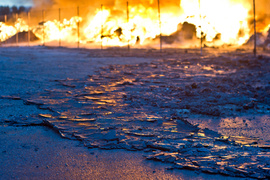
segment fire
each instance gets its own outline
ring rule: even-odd
[[[141,45],[145,44],[154,39],[160,35],[159,20],[157,14],[157,10],[151,7],[147,8],[139,4],[138,6],[130,8],[130,16],[129,22],[127,19],[119,17],[114,17],[111,13],[110,9],[100,10],[97,11],[95,16],[90,19],[89,23],[86,23],[86,27],[84,31],[86,38],[92,42],[101,42],[108,46],[113,46],[115,45],[124,46],[128,44],[135,45],[137,42]],[[163,25],[161,31],[163,35],[169,35],[177,31],[177,27],[180,22],[179,18],[172,13],[163,13],[161,21]]]
[[[46,41],[50,41],[59,40],[59,39],[64,40],[68,42],[73,42],[78,40],[77,37],[76,32],[77,34],[77,23],[82,21],[82,18],[77,16],[73,17],[70,20],[64,19],[63,22],[60,22],[56,20],[52,21],[48,21],[43,23],[36,28],[33,29],[33,31],[38,38]]]
[[[28,26],[24,20],[20,18],[18,18],[15,23],[14,26],[5,24],[6,23],[0,22],[0,38],[1,42],[6,40],[10,37],[15,35],[15,34],[19,32],[28,31]]]
[[[201,29],[205,37],[207,42],[212,42],[216,37],[219,33],[221,35],[219,43],[224,44],[232,44],[241,45],[246,42],[249,37],[250,30],[248,25],[249,11],[252,5],[248,4],[239,3],[239,1],[229,0],[218,0],[220,1],[212,0],[201,0],[201,3],[199,4],[198,0],[182,0],[181,5],[184,11],[184,16],[187,16],[186,21],[195,25],[196,25],[197,29]],[[201,35],[200,31],[197,31],[197,37],[200,37]]]
[[[16,32],[19,32],[28,31],[29,26],[27,24],[22,18],[18,18],[16,21],[14,27],[15,25]]]
[[[241,45],[245,43],[253,33],[250,22],[251,22],[252,3],[244,0],[181,0],[179,5],[161,7],[161,30],[159,19],[157,5],[153,1],[149,2],[147,7],[141,3],[134,5],[128,7],[128,11],[121,5],[122,10],[116,5],[113,7],[107,7],[97,8],[94,14],[89,12],[89,15],[81,17],[75,16],[69,19],[65,19],[61,21],[53,20],[39,23],[39,25],[29,27],[21,18],[17,20],[13,26],[0,22],[0,40],[4,41],[18,32],[27,31],[29,28],[40,40],[48,42],[59,40],[69,42],[79,42],[85,44],[101,44],[104,46],[115,46],[138,45],[157,44],[161,32],[165,39],[173,35],[181,36],[181,33],[176,33],[181,31],[181,25],[185,22],[194,25],[196,31],[192,40],[196,44],[198,39],[202,36],[205,44],[217,46],[226,44],[231,45]],[[260,29],[266,36],[270,25],[266,24]],[[184,38],[176,38],[174,43],[185,44]]]
[[[16,34],[17,31],[16,28],[10,25],[6,25],[5,23],[1,22],[0,23],[0,40],[3,41],[4,41],[10,37]]]

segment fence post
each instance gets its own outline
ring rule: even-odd
[[[80,23],[78,20],[77,27],[77,35],[78,37],[77,48],[80,48]],[[79,18],[80,13],[79,15],[79,5],[77,8],[77,15]]]
[[[16,27],[16,46],[18,46],[18,36],[19,30],[18,32],[18,27]],[[18,14],[17,12],[15,16],[16,18],[16,23],[18,19]]]
[[[256,11],[255,4],[255,0],[253,0],[253,6],[254,20],[254,51],[253,49],[255,58],[256,56],[256,52],[257,54],[256,50],[257,44],[256,43],[257,39],[256,34],[257,34],[256,29]]]
[[[42,10],[42,16],[43,30],[43,46],[45,46],[45,12],[46,11]]]
[[[103,15],[103,4],[101,4],[101,51],[103,48],[103,25],[102,21]]]
[[[4,17],[5,25],[7,22],[7,15],[5,15]],[[6,44],[7,42],[8,41],[3,42]]]
[[[59,30],[59,47],[61,47],[61,10],[59,7],[59,28],[58,26]]]
[[[161,24],[161,20],[160,7],[160,0],[158,0],[158,13],[159,21],[160,35],[160,52],[162,52],[162,35]]]
[[[199,25],[200,29],[200,42],[201,56],[203,52],[203,47],[202,46],[203,42],[203,38],[202,35],[203,37],[202,26],[202,20],[201,15],[202,17],[201,12],[201,1],[199,0],[199,4],[200,18],[200,27]]]
[[[127,24],[129,28],[129,3],[127,0]],[[130,40],[128,36],[128,51],[130,51]]]
[[[30,12],[27,13],[28,19],[28,33],[27,38],[28,36],[28,46],[30,46]]]

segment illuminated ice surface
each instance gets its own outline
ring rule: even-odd
[[[95,74],[79,79],[72,79],[54,80],[59,84],[55,87],[47,89],[40,93],[22,97],[9,96],[1,97],[8,99],[23,99],[25,104],[36,105],[42,109],[48,109],[50,113],[34,115],[28,118],[9,122],[15,124],[40,124],[52,127],[64,137],[82,141],[89,148],[138,150],[145,151],[147,159],[172,163],[172,168],[197,170],[208,173],[257,178],[270,178],[270,156],[269,144],[270,136],[269,130],[270,96],[270,85],[269,58],[265,57],[256,58],[246,55],[228,56],[209,56],[192,58],[184,57],[156,60],[149,63],[141,63],[134,65],[112,65],[100,68]]]

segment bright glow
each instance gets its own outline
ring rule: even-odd
[[[78,42],[86,44],[101,44],[105,46],[126,46],[128,43],[132,45],[136,44],[141,45],[154,44],[158,42],[160,31],[159,21],[157,7],[146,7],[141,4],[129,7],[129,23],[127,20],[126,10],[120,10],[115,7],[104,7],[103,10],[97,9],[94,14],[89,12],[89,16],[83,17],[79,17],[75,16],[70,19],[65,19],[60,22],[57,20],[47,21],[36,26],[29,27],[38,38],[47,42],[54,41],[60,39],[67,42]],[[195,35],[189,44],[196,44],[195,40],[201,38],[201,30],[206,44],[217,46],[226,44],[233,45],[241,45],[245,43],[252,34],[252,28],[249,28],[250,13],[252,9],[251,3],[243,0],[200,0],[201,4],[199,6],[199,0],[181,0],[178,7],[161,7],[162,35],[167,36],[171,35],[179,30],[179,24],[186,22],[195,25],[196,29]],[[18,19],[13,26],[0,23],[0,37],[1,41],[5,40],[18,32],[26,31],[28,26],[22,19]],[[184,45],[189,43],[182,37],[183,33],[176,33],[173,38],[177,40],[174,42]],[[268,26],[260,30],[266,34],[269,27]],[[80,39],[78,39],[78,23],[80,23]]]
[[[15,27],[7,25],[2,22],[0,22],[0,40],[3,41],[16,34],[16,32],[17,32]]]
[[[249,37],[248,16],[248,12],[251,8],[249,4],[245,5],[233,0],[201,0],[201,6],[200,4],[201,9],[199,9],[199,0],[181,0],[181,6],[184,11],[184,16],[189,17],[185,20],[190,23],[195,24],[198,29],[200,25],[203,32],[206,37],[206,41],[211,42],[219,33],[221,36],[221,44],[235,44],[240,45],[246,42]],[[197,31],[197,37],[200,37],[200,31]]]
[[[64,19],[62,23],[56,20],[52,21],[48,21],[43,24],[45,25],[38,26],[40,27],[34,29],[33,31],[38,38],[43,39],[43,29],[45,33],[45,41],[50,41],[57,40],[61,39],[67,41],[67,42],[71,42],[78,41],[77,36],[77,23],[82,21],[82,18],[80,17],[74,16],[76,17],[72,17],[70,20]]]

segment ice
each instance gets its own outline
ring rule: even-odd
[[[165,54],[162,58],[156,57],[152,62],[136,63],[127,65],[123,64],[117,64],[106,66],[96,70],[96,73],[80,78],[53,79],[56,85],[37,93],[33,93],[28,96],[12,96],[7,98],[23,99],[26,105],[35,105],[42,109],[48,109],[51,113],[41,114],[32,117],[41,120],[43,125],[49,126],[59,132],[63,137],[82,141],[89,148],[140,150],[147,152],[147,159],[171,163],[173,168],[196,170],[209,173],[254,178],[269,178],[270,174],[268,161],[269,153],[268,143],[270,139],[268,129],[270,108],[269,103],[269,89],[270,77],[269,66],[270,58],[266,56],[258,59],[248,55],[233,55],[227,54],[210,56],[189,56],[167,58]],[[267,133],[263,136],[254,136],[255,135]]]

